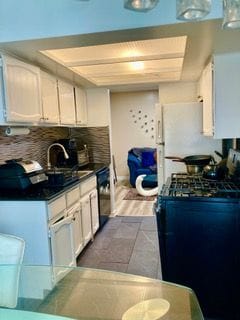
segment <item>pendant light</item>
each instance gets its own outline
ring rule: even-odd
[[[176,0],[177,19],[182,20],[187,20],[191,21],[195,20],[199,20],[203,18],[210,12],[211,8],[211,0]]]
[[[135,11],[145,12],[150,10],[154,8],[157,4],[160,1],[158,0],[124,0],[124,8],[129,9]]]
[[[240,0],[223,0],[223,22],[222,27],[225,29],[233,29],[240,28]]]

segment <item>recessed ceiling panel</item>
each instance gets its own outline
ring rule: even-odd
[[[179,81],[181,74],[180,72],[167,72],[165,73],[157,73],[149,75],[141,74],[118,76],[95,78],[92,79],[94,83],[98,86],[106,86],[108,87],[112,85],[134,84],[145,83],[145,84],[152,83],[168,82],[173,81]]]
[[[162,74],[172,72],[170,73],[176,72],[181,75],[182,66],[183,62],[183,58],[179,58],[177,59],[166,59],[146,61],[140,61],[119,63],[85,66],[76,67],[70,68],[75,72],[79,74],[79,75],[96,84],[96,85],[101,82],[101,78],[104,78],[104,84],[109,79],[108,85],[111,85],[113,76],[115,80],[119,77],[119,82],[124,76],[128,77],[140,75],[145,77],[146,82],[151,81],[154,75],[155,82],[157,80],[156,75],[160,75]],[[161,79],[161,75],[159,78],[159,81]]]
[[[169,81],[173,79],[180,79],[187,38],[185,35],[180,37],[175,37],[159,39],[138,41],[110,44],[94,46],[42,51],[41,52],[54,60],[77,73],[84,78],[96,85],[104,85],[111,86],[112,84],[116,85],[119,78],[119,84],[126,83],[133,83],[135,78],[138,84],[139,81],[154,82]],[[169,80],[167,77],[169,74]]]

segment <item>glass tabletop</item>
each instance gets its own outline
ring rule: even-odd
[[[0,265],[0,319],[9,320],[21,319],[30,320],[58,320],[67,318],[85,320],[158,320],[200,320],[204,319],[195,294],[191,289],[162,281],[133,275],[102,270],[74,267],[76,268],[44,266],[6,265]],[[59,271],[62,276],[59,281]]]

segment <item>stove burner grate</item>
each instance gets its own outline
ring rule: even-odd
[[[240,183],[236,183],[232,181],[228,181],[226,180],[222,181],[208,180],[203,178],[199,175],[190,175],[183,173],[173,173],[170,182],[168,186],[168,191],[169,195],[180,197],[227,197],[225,198],[232,197],[240,197]]]

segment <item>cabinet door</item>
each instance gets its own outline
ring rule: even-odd
[[[110,93],[109,89],[103,88],[94,88],[92,89],[87,89],[86,91],[87,97],[88,117],[88,121],[87,125],[90,127],[94,127],[109,126],[111,117],[110,109],[111,111],[110,102]]]
[[[95,234],[99,227],[99,215],[98,200],[98,196],[97,191],[96,189],[92,191],[90,195],[91,209],[92,228],[92,233]]]
[[[87,195],[80,199],[81,207],[82,225],[82,226],[84,242],[84,246],[92,237],[91,219],[91,215],[90,198],[88,193]]]
[[[42,104],[42,122],[46,123],[57,124],[59,123],[59,114],[58,101],[57,80],[55,77],[45,72],[41,71],[41,82]]]
[[[73,215],[73,231],[74,247],[75,257],[77,257],[82,250],[83,248],[83,241],[82,222],[81,215],[80,202],[75,208]]]
[[[59,100],[60,118],[60,122],[61,124],[74,125],[75,123],[75,107],[74,94],[73,87],[71,84],[58,80],[58,90]]]
[[[85,90],[81,88],[77,87],[75,87],[75,95],[76,113],[76,123],[80,125],[87,125],[87,99]]]
[[[73,221],[71,216],[67,217],[64,217],[55,223],[50,226],[51,243],[52,257],[52,262],[53,266],[67,266],[71,267],[76,265],[76,262],[74,252],[73,234],[72,229],[72,225]],[[58,268],[53,268],[54,277],[56,281],[60,280],[65,274],[67,272],[66,268],[56,267]]]
[[[214,132],[213,113],[213,87],[212,82],[213,84],[213,79],[212,60],[204,69],[202,74],[201,81],[201,93],[203,100],[203,134],[207,136],[213,136]]]
[[[215,100],[215,131],[214,135],[217,139],[228,138],[236,138],[240,137],[240,127],[239,123],[240,115],[240,92],[239,88],[240,78],[240,53],[230,53],[226,54],[220,54],[214,56],[214,78]]]
[[[38,67],[27,64],[23,62],[10,57],[3,56],[3,75],[5,92],[6,110],[6,121],[11,122],[15,122],[30,123],[39,122],[41,117],[41,102],[40,79],[40,70]]]

